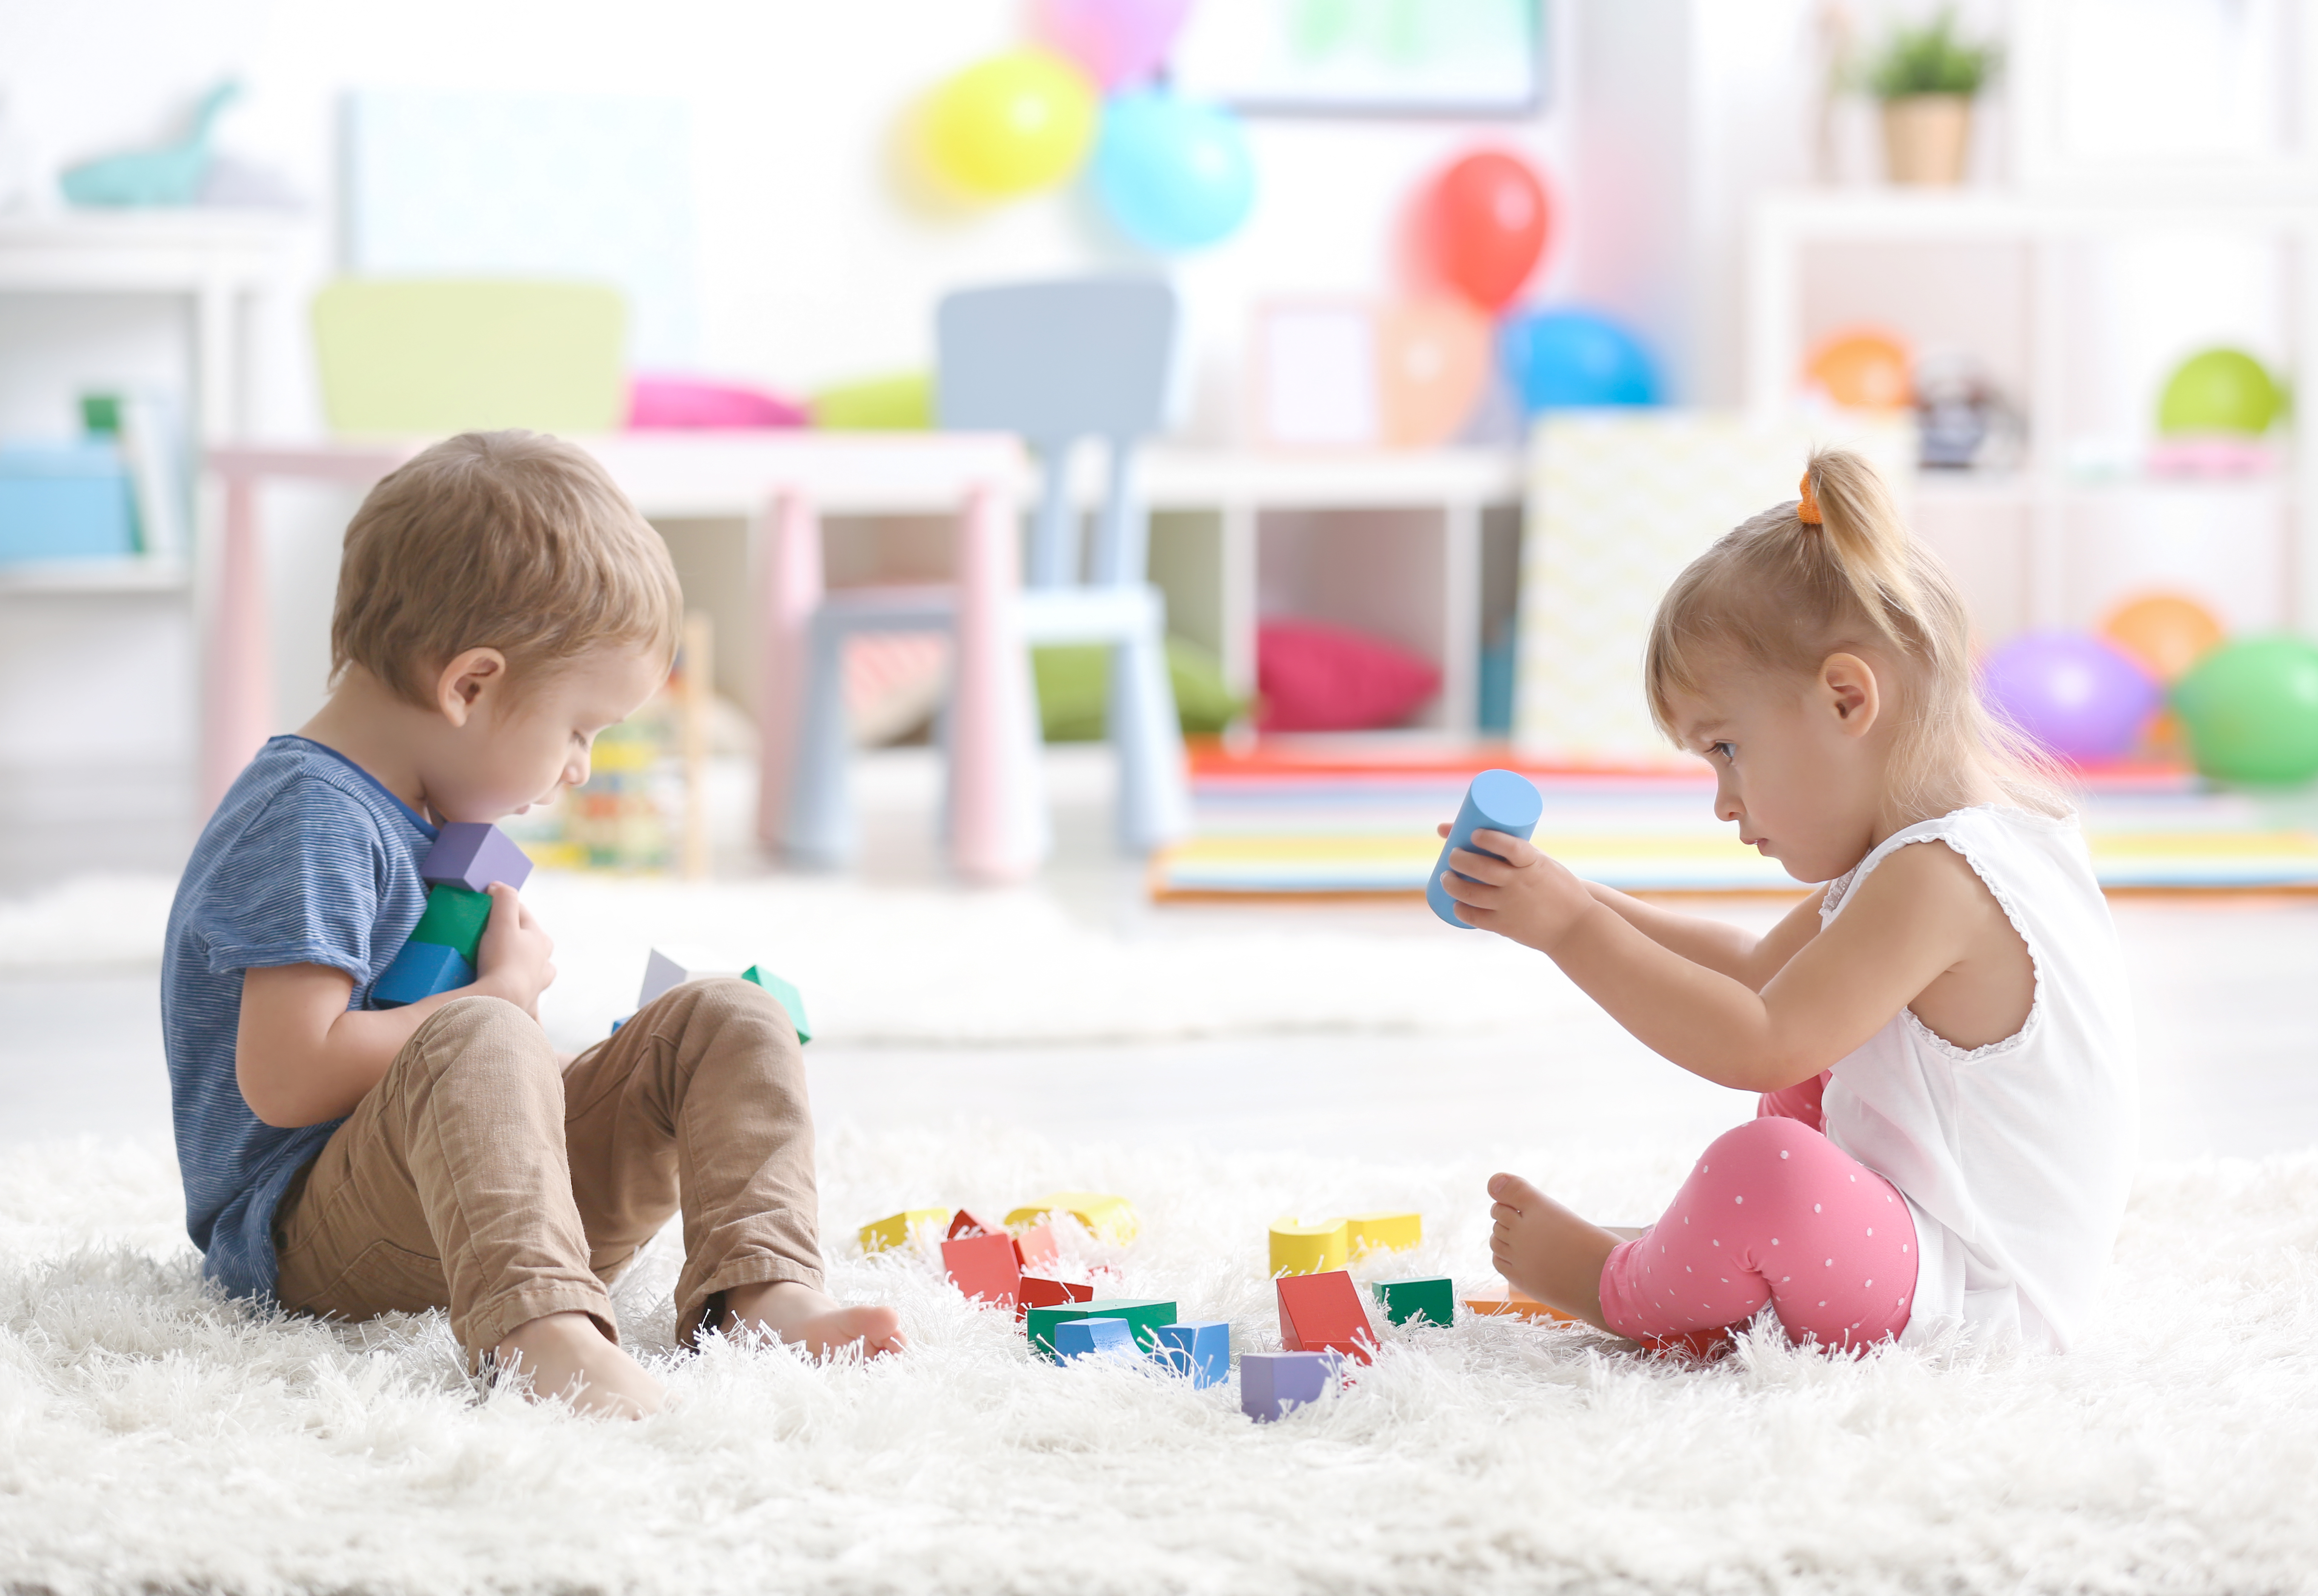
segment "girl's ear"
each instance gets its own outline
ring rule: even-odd
[[[502,688],[507,678],[507,662],[499,650],[478,647],[463,652],[449,659],[437,676],[436,708],[454,727],[465,727],[479,700],[487,693]]]
[[[1872,666],[1856,655],[1839,652],[1828,657],[1821,665],[1819,678],[1819,697],[1836,720],[1840,735],[1863,738],[1873,726],[1880,712],[1880,686]]]

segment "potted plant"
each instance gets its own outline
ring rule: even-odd
[[[1895,183],[1951,186],[1963,181],[1970,139],[1972,101],[1995,69],[1999,52],[1993,44],[1966,42],[1956,38],[1954,9],[1946,6],[1927,25],[1897,30],[1868,73],[1869,87],[1881,103],[1889,175]]]

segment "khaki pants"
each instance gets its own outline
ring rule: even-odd
[[[538,1024],[503,1000],[462,998],[432,1015],[288,1191],[274,1221],[281,1304],[291,1310],[350,1319],[445,1307],[472,1363],[526,1321],[560,1311],[587,1312],[616,1340],[606,1286],[681,1205],[686,1261],[675,1291],[679,1333],[687,1345],[731,1288],[772,1281],[821,1285],[812,1132],[800,1050],[791,1021],[775,1000],[753,983],[723,979],[681,985],[562,1070]]]

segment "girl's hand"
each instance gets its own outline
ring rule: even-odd
[[[473,985],[478,991],[507,999],[537,1020],[538,996],[555,980],[556,971],[551,961],[553,944],[513,887],[496,882],[489,889],[492,901],[490,915],[478,947],[479,979]]]
[[[1459,903],[1459,915],[1477,928],[1491,931],[1551,955],[1571,929],[1598,905],[1584,883],[1563,866],[1523,839],[1486,829],[1472,834],[1475,848],[1453,850],[1450,856],[1451,871],[1442,875],[1444,892]]]

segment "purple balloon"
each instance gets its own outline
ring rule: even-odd
[[[2100,639],[2078,633],[2040,632],[2018,637],[1989,655],[1981,668],[1981,686],[1990,705],[2056,756],[2079,760],[2114,758],[2130,751],[2143,724],[2161,702],[2161,691],[2133,659]]]
[[[1047,40],[1082,66],[1106,92],[1153,76],[1162,65],[1189,10],[1190,0],[1040,0],[1038,31]]]

